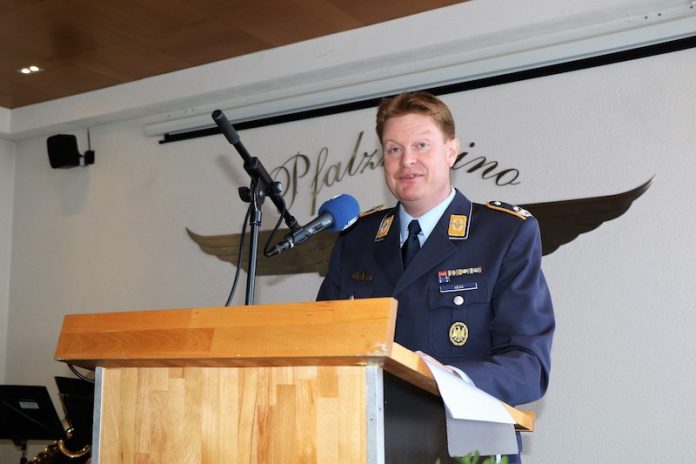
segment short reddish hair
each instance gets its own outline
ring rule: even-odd
[[[381,144],[384,128],[387,121],[391,118],[414,113],[431,116],[448,140],[455,137],[455,124],[451,113],[447,105],[429,92],[421,91],[415,92],[404,92],[392,98],[383,99],[378,107],[376,121],[376,131]]]

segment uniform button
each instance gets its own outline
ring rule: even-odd
[[[463,304],[464,303],[464,299],[463,297],[458,295],[453,300],[454,304],[458,306]]]

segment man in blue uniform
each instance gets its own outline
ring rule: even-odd
[[[457,368],[472,380],[477,387],[514,406],[542,398],[549,380],[551,342],[555,325],[550,295],[541,268],[541,244],[538,222],[525,210],[499,202],[492,202],[485,205],[473,203],[451,185],[450,171],[459,153],[459,143],[455,136],[453,119],[447,105],[427,92],[405,93],[381,103],[378,110],[376,130],[383,148],[385,181],[390,191],[399,201],[396,207],[366,215],[339,237],[333,251],[328,273],[318,293],[319,300],[393,296],[399,301],[395,341],[412,350],[427,353],[442,363]]]

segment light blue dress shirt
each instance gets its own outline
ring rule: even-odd
[[[405,210],[401,203],[399,207],[400,231],[400,243],[402,246],[408,235],[408,225],[413,219],[417,219],[421,228],[418,238],[421,246],[422,246],[453,199],[455,194],[454,188],[452,188],[449,196],[440,203],[418,218],[411,217]]]

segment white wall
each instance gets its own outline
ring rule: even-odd
[[[8,327],[9,296],[10,284],[11,239],[14,183],[14,143],[0,139],[0,346],[2,350],[0,354],[0,383],[4,383],[7,352],[6,348]]]
[[[622,191],[655,174],[654,184],[624,216],[578,238],[545,259],[544,264],[553,292],[558,324],[553,356],[552,389],[536,408],[540,415],[540,430],[528,441],[529,463],[566,462],[650,462],[664,459],[679,462],[688,450],[696,425],[696,410],[691,393],[696,374],[693,334],[696,267],[690,231],[695,225],[694,187],[696,140],[696,109],[691,103],[696,93],[689,82],[694,71],[696,50],[682,52],[520,84],[516,109],[519,124],[508,137],[508,141],[525,145],[524,156],[533,156],[539,161],[540,184],[546,187],[547,195],[560,199]],[[513,92],[514,85],[498,89],[497,94]]]
[[[692,239],[695,188],[691,179],[696,173],[693,157],[696,146],[693,76],[696,71],[695,49],[626,63],[484,89],[445,97],[455,110],[461,140],[477,142],[475,151],[521,171],[521,185],[501,187],[459,171],[454,183],[476,201],[498,198],[521,204],[611,194],[630,189],[655,174],[653,186],[622,217],[584,235],[544,259],[544,266],[554,297],[558,323],[550,392],[532,408],[538,413],[538,430],[525,438],[525,463],[648,462],[658,459],[679,462],[688,450],[696,412],[690,391],[696,375],[691,327],[696,324]],[[237,233],[244,213],[235,189],[248,182],[235,152],[222,136],[164,145],[144,135],[147,118],[95,125],[90,132],[97,164],[86,168],[51,170],[46,156],[44,136],[20,141],[13,157],[11,144],[0,150],[0,188],[11,192],[0,196],[0,283],[11,281],[5,379],[9,383],[48,385],[54,391],[52,376],[68,372],[52,358],[63,315],[77,312],[221,305],[226,298],[234,267],[202,253],[185,233],[186,226],[201,234]],[[315,157],[322,146],[330,147],[330,163],[347,160],[359,131],[365,131],[364,151],[377,146],[372,133],[373,111],[364,111],[242,132],[243,141],[270,169],[299,151]],[[320,283],[318,275],[260,278],[257,302],[311,301]],[[340,191],[354,194],[365,208],[389,199],[377,170],[322,190],[319,202]],[[302,178],[303,195],[292,210],[301,221],[309,218],[308,177]],[[1,253],[11,236],[12,261]],[[276,215],[267,208],[264,226],[269,228]],[[75,129],[84,149],[86,132]],[[3,447],[11,463],[13,448]],[[235,301],[242,302],[243,284]]]

